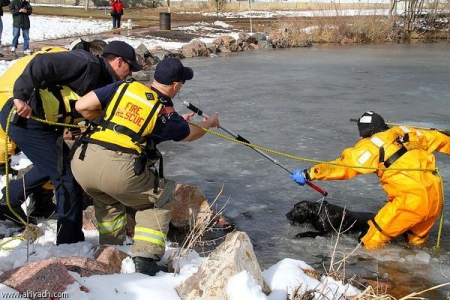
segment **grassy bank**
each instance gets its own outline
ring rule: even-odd
[[[278,31],[297,44],[302,41],[310,41],[314,43],[371,43],[394,42],[411,42],[418,41],[423,42],[450,41],[450,36],[448,22],[437,23],[436,18],[431,15],[413,20],[407,20],[399,16],[394,17],[382,16],[364,16],[364,10],[370,8],[383,8],[378,6],[370,7],[352,4],[321,4],[312,8],[310,4],[305,4],[305,10],[312,9],[316,12],[310,17],[294,17],[252,18],[252,31],[268,33]],[[192,25],[197,22],[212,22],[220,20],[225,22],[240,30],[249,31],[249,18],[216,17],[213,13],[208,16],[204,16],[198,13],[186,14],[177,9],[171,9],[171,17],[172,27]],[[91,8],[87,10],[81,7],[60,7],[34,6],[34,14],[101,19],[110,20],[109,9]],[[159,27],[160,12],[167,12],[167,7],[163,8],[131,8],[125,9],[124,20],[131,19],[137,27]],[[345,9],[351,9],[357,13],[353,16],[345,16]],[[333,11],[335,16],[327,16],[324,11]]]

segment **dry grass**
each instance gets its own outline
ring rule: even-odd
[[[286,47],[297,47],[303,45],[306,40],[315,43],[378,43],[395,41],[407,38],[433,40],[444,38],[435,32],[425,32],[410,33],[393,26],[393,21],[386,16],[364,16],[361,10],[373,8],[387,8],[378,4],[359,4],[317,4],[305,3],[304,10],[315,10],[316,14],[312,17],[279,17],[270,19],[252,18],[253,31],[269,33],[274,31],[282,32],[290,44]],[[110,20],[108,10],[95,8],[85,9],[69,7],[56,7],[36,6],[33,13],[40,15],[77,17]],[[132,20],[137,27],[159,27],[160,12],[166,12],[168,8],[127,8],[123,18]],[[172,8],[171,22],[173,27],[178,26],[188,26],[200,21],[207,22],[213,22],[218,19],[214,16],[206,17],[200,14],[185,14],[177,13],[182,8]],[[249,20],[245,18],[218,18],[233,26],[237,30],[249,31]],[[355,16],[345,16],[341,11],[346,9],[352,9],[357,12]],[[335,16],[330,17],[326,15],[325,11],[334,11]],[[445,38],[450,38],[447,30]],[[228,11],[225,5],[222,11]]]
[[[307,20],[300,18],[296,18],[284,19],[277,29],[281,32],[295,44],[301,44],[303,41],[308,40],[314,43],[379,43],[393,40],[392,26],[385,16],[355,16],[353,17],[339,16],[337,17],[320,17]]]

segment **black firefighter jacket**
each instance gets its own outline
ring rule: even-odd
[[[30,61],[22,73],[15,82],[13,90],[13,96],[24,101],[28,101],[33,94],[35,87],[44,88],[55,85],[65,85],[69,87],[79,95],[82,96],[96,88],[102,87],[115,81],[114,72],[106,59],[94,55],[82,49],[76,49],[69,51],[39,54]]]

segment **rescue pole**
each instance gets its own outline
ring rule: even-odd
[[[249,147],[269,160],[292,175],[294,173],[293,172],[281,164],[280,165],[279,161],[273,158],[266,153],[260,150],[253,147],[252,146],[250,142],[243,137],[238,134],[236,134],[232,132],[221,126],[218,127],[221,129],[237,140],[247,144],[248,148]],[[188,109],[192,111],[198,115],[206,118],[210,117],[207,115],[201,110],[194,105],[186,101],[183,101],[183,105],[185,105]],[[328,192],[325,191],[316,185],[312,183],[309,181],[307,181],[306,184],[318,192],[324,197],[328,196]]]
[[[393,126],[408,126],[419,129],[430,130],[435,130],[439,132],[448,136],[450,136],[450,130],[445,130],[434,128],[420,127],[422,126],[407,125],[403,124],[393,123],[386,122],[387,125],[392,127]],[[358,119],[351,118],[350,121],[354,122],[358,122]]]

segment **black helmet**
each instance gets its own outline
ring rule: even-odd
[[[389,128],[388,127],[383,118],[383,117],[376,113],[372,111],[367,111],[358,119],[358,123],[357,124],[360,136],[363,138],[366,138],[371,136],[376,133],[387,130]]]

